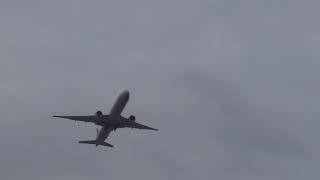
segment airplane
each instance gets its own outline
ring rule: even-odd
[[[52,117],[63,118],[76,121],[88,122],[93,123],[102,127],[99,131],[97,128],[97,135],[95,140],[80,141],[77,143],[86,144],[94,144],[96,147],[100,145],[103,146],[112,147],[114,146],[104,141],[108,138],[108,137],[111,132],[119,128],[131,128],[151,130],[157,131],[159,130],[136,122],[136,119],[134,115],[129,116],[129,118],[124,118],[121,114],[129,100],[130,94],[128,90],[124,90],[118,97],[110,111],[109,115],[105,115],[100,111],[96,111],[95,115],[87,116],[54,116]]]

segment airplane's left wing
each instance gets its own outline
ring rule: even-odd
[[[154,128],[141,124],[136,122],[123,117],[121,117],[125,119],[125,122],[123,123],[123,127],[131,128],[140,129],[144,129],[157,131],[159,130]]]
[[[95,119],[94,116],[54,116],[52,117],[63,118],[76,121],[89,122],[95,123]]]
[[[130,122],[132,123],[128,123],[127,126],[127,127],[131,128],[142,129],[152,130],[157,131],[159,130],[151,127],[145,126],[147,125],[140,124],[136,122]]]

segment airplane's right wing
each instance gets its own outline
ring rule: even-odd
[[[95,144],[96,146],[99,145],[111,147],[113,147],[113,145],[106,142],[102,142],[97,144],[96,140],[91,140],[87,141],[80,141],[77,143],[86,144]]]
[[[94,116],[52,116],[54,117],[67,119],[76,121],[89,122],[95,123],[95,119]]]

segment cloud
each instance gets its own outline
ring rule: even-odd
[[[319,98],[317,37],[319,33],[317,2],[312,0],[303,2],[282,0],[265,2],[259,1],[160,1],[69,1],[28,1],[28,3],[16,1],[1,1],[0,60],[0,112],[2,120],[0,124],[0,140],[1,148],[0,178],[5,179],[92,179],[171,179],[317,179],[319,162],[317,156],[319,148],[318,117]],[[97,148],[76,144],[78,140],[93,138],[95,134],[95,125],[81,124],[50,118],[54,114],[71,114],[88,115],[100,110],[107,114],[119,92],[124,89],[130,89],[132,97],[124,112],[125,116],[135,114],[138,121],[160,129],[157,133],[129,130],[120,130],[112,134],[108,142],[115,145],[114,149]]]

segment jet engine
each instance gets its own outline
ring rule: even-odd
[[[135,119],[135,116],[131,115],[129,118],[129,120],[134,121],[135,121],[136,117]]]
[[[95,114],[95,117],[98,118],[102,116],[103,115],[101,111],[97,111]]]
[[[103,114],[101,111],[97,111],[94,116],[94,120],[96,121],[94,121],[96,125],[100,125],[103,126],[104,125],[103,122],[102,118]]]

